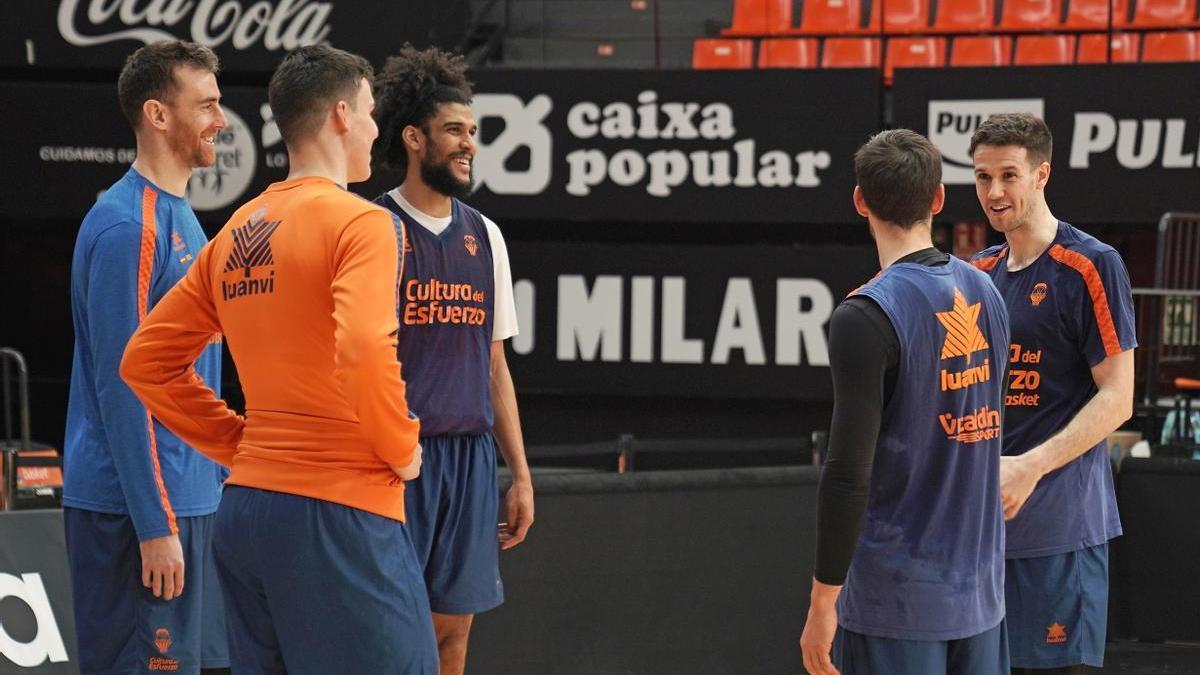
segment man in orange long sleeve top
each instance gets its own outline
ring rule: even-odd
[[[402,226],[388,212],[346,191],[344,185],[370,177],[370,145],[378,133],[372,118],[371,69],[365,59],[325,46],[299,48],[285,58],[271,80],[269,101],[289,152],[290,175],[238,210],[175,289],[162,300],[131,339],[120,373],[158,420],[212,459],[231,467],[213,538],[229,614],[234,671],[308,673],[437,673],[437,655],[423,579],[404,525],[403,480],[415,478],[420,468],[419,425],[409,414],[396,354],[397,280],[402,270]],[[217,331],[225,335],[246,396],[247,418],[239,418],[198,379],[190,364]]]

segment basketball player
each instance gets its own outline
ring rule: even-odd
[[[1102,667],[1106,629],[1108,585],[1108,540],[1122,534],[1105,438],[1132,414],[1135,332],[1130,283],[1123,262],[1114,249],[1053,216],[1044,193],[1051,173],[1052,136],[1044,122],[1029,114],[995,115],[982,123],[970,141],[978,198],[993,228],[1005,235],[1006,243],[981,252],[972,263],[989,274],[1004,297],[1012,328],[1000,489],[1006,514],[1006,594],[1011,654],[1015,670],[1080,674],[1086,665]]]
[[[856,153],[854,203],[875,238],[882,272],[839,305],[830,320],[830,358],[835,395],[829,450],[818,493],[816,565],[809,613],[800,642],[809,673],[1008,675],[1008,656],[1003,621],[1003,525],[999,495],[1000,419],[1008,329],[1003,302],[984,274],[932,247],[931,219],[944,205],[940,153],[926,138],[905,129],[878,133]]]
[[[498,565],[498,548],[510,549],[523,541],[534,519],[533,488],[525,456],[513,382],[506,362],[504,341],[518,333],[506,244],[497,225],[460,200],[470,194],[476,125],[469,106],[472,94],[463,59],[432,48],[420,51],[408,45],[386,63],[377,82],[379,136],[375,157],[403,176],[401,185],[375,199],[406,223],[408,255],[402,280],[399,358],[406,366],[410,404],[422,420],[423,476],[409,486],[406,496],[414,542],[424,570],[438,639],[442,675],[462,674],[473,615],[495,607],[504,600]],[[497,544],[498,487],[495,473],[497,444],[514,479],[506,498],[506,518]]]
[[[211,534],[225,470],[190,449],[185,441],[155,421],[117,374],[122,354],[138,323],[186,273],[207,239],[185,197],[192,168],[211,166],[215,160],[213,138],[226,124],[216,78],[218,60],[209,48],[189,42],[165,41],[142,47],[127,58],[118,79],[118,100],[136,136],[137,154],[130,170],[101,196],[83,220],[73,252],[71,294],[75,341],[65,442],[64,524],[73,595],[80,670],[83,674],[141,672],[158,669],[190,674],[229,666],[221,596],[211,555]],[[191,353],[187,365],[211,387],[220,387],[221,341],[210,335]]]
[[[332,673],[436,674],[436,647],[426,591],[404,522],[404,483],[419,475],[418,422],[409,415],[396,352],[397,282],[403,266],[401,226],[387,211],[348,192],[345,185],[369,178],[371,145],[378,132],[372,117],[372,68],[363,58],[324,45],[299,48],[286,56],[270,80],[269,101],[290,158],[289,176],[237,210],[178,286],[167,295],[131,340],[120,372],[156,416],[206,454],[232,469],[216,522],[214,548],[228,608],[234,672],[328,675]],[[243,422],[197,379],[189,364],[212,334],[226,335],[246,394],[247,416]]]

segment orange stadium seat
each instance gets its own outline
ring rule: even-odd
[[[819,64],[818,52],[819,50],[818,39],[767,39],[761,41],[759,47],[758,68],[816,68]]]
[[[1196,25],[1196,0],[1136,0],[1133,21],[1133,26],[1151,28],[1163,28],[1184,27]]]
[[[863,32],[862,21],[862,0],[804,0],[800,28],[800,33],[811,34],[830,34]]]
[[[1008,36],[970,36],[955,38],[951,46],[950,66],[1004,66],[1011,64],[1011,52],[1012,38]]]
[[[994,0],[939,0],[934,23],[934,29],[938,31],[959,33],[988,31],[994,28],[995,20],[995,7]]]
[[[1187,62],[1200,60],[1200,35],[1196,32],[1159,32],[1145,34],[1142,51],[1141,62]]]
[[[1068,29],[1079,30],[1104,30],[1108,28],[1110,9],[1112,14],[1111,19],[1113,27],[1123,27],[1129,25],[1128,8],[1128,0],[1067,0],[1068,6],[1067,18],[1064,27]]]
[[[1000,28],[1007,30],[1051,30],[1059,28],[1062,24],[1062,0],[1003,0],[1000,22]]]
[[[888,41],[885,58],[885,82],[890,84],[894,69],[899,68],[932,67],[940,67],[946,65],[946,38],[924,37],[915,38],[893,38]]]
[[[824,42],[821,64],[823,68],[877,68],[880,64],[880,47],[878,38],[828,38]]]
[[[698,39],[694,41],[693,54],[693,69],[740,69],[753,67],[753,41],[746,39]]]
[[[786,33],[792,28],[792,0],[734,0],[733,7],[732,25],[722,31],[722,35],[733,36],[748,36]]]
[[[1017,37],[1013,62],[1017,65],[1071,65],[1074,61],[1076,46],[1076,35],[1022,35]]]
[[[872,8],[870,22],[868,28],[868,32],[879,32],[881,5],[886,16],[885,31],[890,34],[903,33],[916,33],[929,31],[929,0],[872,0],[871,4]]]
[[[1108,53],[1110,46],[1108,34],[1087,34],[1080,36],[1076,64],[1101,64],[1109,62]],[[1111,63],[1132,63],[1138,61],[1139,34],[1131,33],[1115,33],[1111,39]]]

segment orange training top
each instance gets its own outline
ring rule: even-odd
[[[232,468],[228,484],[295,494],[333,502],[404,521],[403,483],[389,467],[410,465],[418,438],[418,422],[409,415],[396,351],[398,280],[402,270],[402,225],[385,210],[349,193],[327,178],[307,177],[272,184],[265,192],[236,211],[228,223],[202,251],[184,279],[161,300],[131,338],[121,366],[121,375],[159,421],[213,460]],[[247,412],[244,420],[231,411],[199,378],[191,366],[216,331],[225,334],[245,396]]]

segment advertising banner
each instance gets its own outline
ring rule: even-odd
[[[0,593],[0,673],[19,675],[73,675],[78,673],[71,592],[66,557],[62,512],[57,510],[0,512]]]

